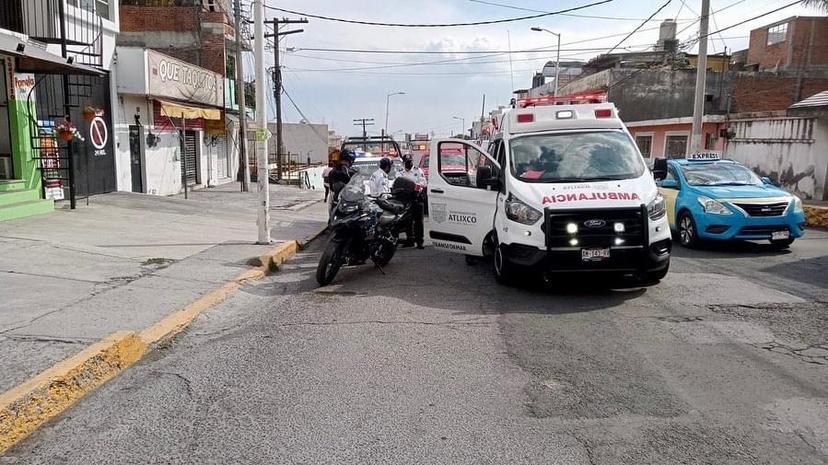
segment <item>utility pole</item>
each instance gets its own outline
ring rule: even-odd
[[[271,242],[270,230],[269,193],[269,176],[267,150],[267,111],[265,93],[265,65],[264,0],[254,0],[253,4],[254,12],[254,39],[255,73],[256,111],[257,128],[256,139],[257,148],[256,152],[257,166],[257,188],[259,204],[257,210],[258,244],[267,244]]]
[[[366,126],[370,126],[374,125],[374,119],[372,118],[362,118],[358,119],[354,119],[354,125],[358,126],[362,125],[363,137],[364,139],[367,138],[367,131]]]
[[[236,98],[239,108],[239,170],[237,178],[240,182],[241,191],[245,192],[249,191],[250,185],[249,155],[246,149],[247,128],[246,113],[246,105],[243,64],[242,57],[241,14],[240,1],[234,0],[235,20],[235,40],[236,44],[235,53],[235,80]]]
[[[690,149],[690,153],[700,152],[704,146],[703,117],[704,111],[707,62],[708,28],[709,16],[709,0],[702,0],[702,5],[699,36],[699,46],[697,68],[697,78],[695,92],[693,119]]]
[[[281,24],[287,24],[308,23],[307,19],[292,20],[285,18],[280,19],[276,18],[265,22],[272,25],[275,33],[264,36],[274,38],[274,93],[276,117],[276,131],[277,179],[282,180],[282,155],[284,151],[284,147],[282,133],[282,114],[281,107],[282,77],[280,63],[279,37],[285,35],[303,32],[303,29],[280,32],[279,29]]]

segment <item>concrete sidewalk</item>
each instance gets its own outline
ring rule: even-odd
[[[92,197],[89,206],[80,204],[77,210],[59,210],[49,214],[0,223],[0,374],[0,393],[16,385],[104,337],[118,330],[140,331],[248,269],[250,260],[274,247],[256,245],[256,193],[239,193],[237,183],[226,186],[192,192],[189,199],[118,193]],[[319,192],[272,185],[272,235],[275,241],[302,240],[311,237],[325,225],[326,211]]]

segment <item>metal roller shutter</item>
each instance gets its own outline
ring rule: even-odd
[[[182,183],[185,182],[189,185],[193,185],[198,183],[198,178],[197,153],[196,146],[197,140],[196,133],[192,131],[185,131],[182,149],[182,158],[181,169]]]

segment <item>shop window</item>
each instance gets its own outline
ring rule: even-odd
[[[642,155],[646,158],[650,158],[652,155],[652,135],[637,135],[635,138],[636,143]]]
[[[771,45],[782,42],[786,41],[787,31],[787,22],[782,24],[778,25],[768,28],[767,39],[767,45]]]

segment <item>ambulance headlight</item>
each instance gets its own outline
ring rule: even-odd
[[[531,225],[537,222],[543,216],[541,212],[528,205],[510,194],[505,203],[505,207],[507,218],[516,222],[527,225]]]
[[[697,200],[701,205],[706,213],[716,214],[723,215],[729,215],[733,213],[732,211],[719,201],[703,196],[699,196]]]
[[[804,213],[803,203],[801,199],[799,197],[795,196],[794,197],[794,213]]]
[[[651,220],[658,220],[665,216],[666,212],[666,203],[665,199],[662,194],[658,193],[654,199],[649,203],[647,207],[648,215]]]

